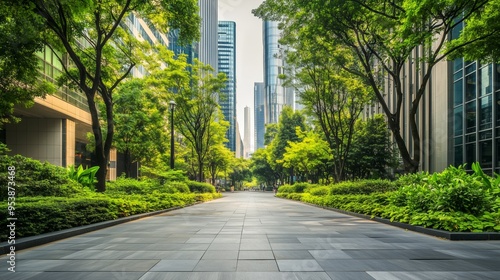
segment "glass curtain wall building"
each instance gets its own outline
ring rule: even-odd
[[[226,86],[222,91],[223,96],[219,99],[222,111],[226,120],[230,123],[226,136],[229,141],[225,144],[231,151],[236,152],[236,92],[236,23],[231,21],[220,21],[218,27],[218,66],[219,72],[225,73],[227,79],[226,82]]]
[[[282,86],[278,75],[283,74],[283,64],[279,54],[280,54],[280,46],[278,42],[280,38],[280,32],[278,28],[278,23],[273,21],[263,21],[263,32],[264,70],[264,82],[266,103],[265,101],[266,110],[265,123],[277,123],[279,120],[279,116],[285,104],[284,88]]]
[[[214,73],[218,73],[218,67],[217,63],[218,59],[217,54],[217,44],[218,22],[218,0],[198,0],[199,9],[199,13],[201,18],[201,36],[198,49],[198,58],[202,63],[211,65],[210,66],[214,69]]]
[[[493,174],[493,172],[500,173],[500,65],[496,64],[482,64],[477,61],[468,61],[461,58],[452,61],[453,77],[452,75],[453,87],[452,93],[453,101],[452,109],[453,127],[453,164],[456,166],[466,163],[466,168],[470,170],[472,162],[479,162],[485,173]],[[462,27],[458,27],[451,36],[457,37]]]
[[[254,149],[256,150],[260,148],[264,148],[265,123],[265,118],[266,114],[265,110],[266,106],[265,89],[264,83],[260,82],[256,82],[254,85],[254,145]]]

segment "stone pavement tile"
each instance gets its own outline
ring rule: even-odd
[[[227,244],[221,243],[213,243],[209,245],[208,250],[223,251],[235,251],[239,250],[240,246],[240,244],[234,243]]]
[[[273,252],[276,260],[299,259],[300,260],[310,259],[313,259],[312,255],[306,250],[274,250]]]
[[[476,264],[472,261],[456,260],[377,260],[380,262],[386,262],[391,263],[403,269],[399,270],[406,271],[483,271],[488,269],[487,264],[481,265],[484,260],[479,260]],[[500,270],[500,260],[491,260],[490,264],[490,268],[497,268],[494,270]],[[366,269],[369,270],[389,270],[387,269]]]
[[[300,243],[300,242],[298,238],[288,237],[290,238],[269,238],[269,242],[272,244],[277,243]]]
[[[235,243],[239,244],[241,241],[241,239],[240,238],[236,238],[231,236],[232,237],[219,237],[222,235],[220,235],[214,239],[213,242],[214,243],[225,243],[227,244],[231,243]]]
[[[443,271],[423,271],[401,272],[391,272],[373,271],[369,271],[368,274],[377,280],[395,280],[404,279],[427,280],[433,280],[437,279],[442,280],[454,280],[458,279],[471,280],[498,279],[500,279],[500,273],[484,272],[465,272]]]
[[[280,271],[297,271],[301,272],[312,271],[325,271],[316,260],[310,259],[306,259],[308,260],[277,260],[277,263]]]
[[[313,249],[315,248],[310,248],[310,246],[306,246],[305,244],[299,243],[272,243],[271,246],[273,251],[276,250],[302,250]],[[313,246],[316,247],[316,245]]]
[[[403,271],[406,270],[396,264],[389,261],[383,260],[349,260],[338,259],[334,260],[318,260],[319,265],[327,272],[354,272],[377,271]]]
[[[47,271],[54,267],[59,267],[57,266],[65,265],[71,262],[71,260],[27,260],[20,262],[16,263],[16,269],[15,267],[16,272],[34,272]]]
[[[339,250],[309,250],[309,252],[314,258],[318,260],[323,259],[351,259],[353,258],[344,252],[345,251]]]
[[[199,271],[218,272],[227,272],[236,271],[237,264],[237,260],[201,260],[196,266],[193,271]]]
[[[489,259],[494,258],[500,255],[500,250],[478,250],[470,249],[472,250],[466,249],[468,250],[435,250],[437,251],[452,257],[463,259]]]
[[[34,280],[37,278],[34,278],[38,275],[42,274],[42,272],[20,272],[16,270],[15,272],[8,271],[5,269],[0,272],[0,279],[17,280]]]
[[[227,251],[222,251],[208,250],[210,251],[206,251],[202,258],[204,260],[234,260],[238,259],[238,255],[239,251],[235,250],[233,251],[225,250]]]
[[[240,251],[239,254],[238,259],[243,260],[274,260],[275,258],[273,254],[273,251]]]
[[[456,258],[449,254],[447,254],[443,251],[439,251],[427,249],[406,250],[398,249],[386,249],[382,250],[370,249],[363,250],[343,250],[346,254],[350,256],[354,259],[414,259],[412,260],[421,259],[427,259],[425,260],[434,259],[438,260],[447,259],[454,259]]]
[[[373,280],[376,279],[368,274],[369,273],[363,272],[327,272],[329,276],[332,280]]]
[[[90,272],[100,271],[119,272],[134,272],[147,271],[153,267],[159,260],[143,260],[139,261],[135,260],[72,260],[64,264],[46,269],[44,271],[57,271]]]
[[[126,251],[104,250],[82,250],[66,256],[65,256],[60,259],[69,259],[73,260],[77,259],[96,260],[116,260],[123,259],[130,255],[131,254],[135,252],[133,251]]]
[[[193,270],[198,263],[198,260],[161,260],[148,271],[193,271]]]
[[[256,272],[262,272],[279,271],[275,260],[239,260],[237,264],[237,271]]]
[[[74,250],[43,250],[37,249],[39,250],[28,250],[20,251],[17,255],[16,259],[21,260],[33,260],[37,259],[40,260],[55,259],[59,259],[74,253]],[[4,259],[5,255],[0,258],[0,259]]]
[[[240,245],[240,250],[262,250],[267,251],[271,250],[271,245],[267,242],[268,243],[262,242],[242,242]]]
[[[325,272],[148,272],[139,280],[257,280],[255,279],[262,280],[332,280]]]
[[[19,280],[23,279],[30,280],[94,280],[137,280],[144,275],[144,272],[42,272],[27,278],[18,278],[16,277],[18,273],[15,273],[15,275],[11,275],[7,278],[3,278],[1,273],[0,275],[0,279]]]

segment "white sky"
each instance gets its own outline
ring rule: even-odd
[[[253,147],[253,117],[253,98],[254,82],[263,82],[263,53],[262,30],[262,20],[254,16],[251,12],[251,10],[258,7],[264,0],[218,0],[218,16],[219,20],[226,20],[236,22],[236,62],[237,96],[236,100],[237,104],[237,119],[240,126],[241,137],[244,138],[244,109],[246,106],[250,107],[251,113],[251,147]]]

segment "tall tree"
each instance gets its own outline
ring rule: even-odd
[[[296,67],[295,71],[290,72],[295,74],[287,78],[287,83],[293,85],[299,94],[301,102],[305,105],[306,110],[312,115],[315,123],[323,134],[333,154],[333,172],[335,180],[339,181],[344,179],[346,161],[348,157],[353,136],[355,123],[363,109],[372,99],[372,94],[359,78],[344,70],[338,65],[338,60],[342,59],[346,64],[348,63],[356,67],[356,61],[351,57],[340,47],[335,48],[331,44],[317,37],[312,30],[306,29],[299,32],[299,39],[294,38],[286,38],[286,42],[293,46],[292,51],[287,52],[287,59],[290,65]]]
[[[376,178],[391,178],[390,170],[398,166],[397,154],[394,145],[391,140],[389,131],[387,129],[387,123],[382,115],[377,115],[366,120],[357,120],[356,127],[352,145],[346,165],[347,172],[351,179]]]
[[[285,148],[286,151],[281,161],[285,168],[294,168],[297,174],[302,175],[303,181],[311,180],[314,183],[319,182],[320,176],[327,168],[328,163],[332,161],[333,157],[331,151],[327,142],[323,139],[321,135],[313,131],[303,132],[298,129],[297,133],[302,141],[298,142],[289,142],[289,146]]]
[[[470,32],[457,44],[446,47],[448,43],[448,35],[456,27],[464,22],[471,23],[489,16],[488,21],[499,22],[498,13],[493,13],[494,7],[498,7],[498,0],[435,0],[431,1],[413,0],[382,1],[376,0],[335,0],[329,1],[313,0],[309,1],[293,0],[267,0],[253,13],[262,18],[281,21],[285,37],[301,35],[298,31],[308,28],[315,31],[317,37],[336,46],[340,45],[351,53],[361,64],[362,68],[340,62],[342,67],[361,78],[371,87],[387,118],[389,127],[397,144],[406,172],[416,172],[420,166],[421,156],[421,144],[420,133],[417,123],[417,116],[421,101],[427,93],[428,83],[435,65],[451,54],[472,43],[484,42],[500,31],[493,29],[477,34]],[[406,90],[403,84],[405,78],[403,68],[408,61],[419,65],[420,78],[413,93]],[[408,121],[412,139],[413,153],[408,147],[401,133],[403,100],[411,100]],[[385,97],[385,90],[394,90],[395,104],[391,107]],[[387,77],[392,84],[390,89],[384,87],[381,77]],[[413,55],[417,48],[419,56]]]
[[[113,143],[113,146],[120,152],[124,154],[125,175],[130,177],[132,164],[134,162],[152,163],[161,154],[166,152],[167,144],[167,139],[164,116],[167,110],[165,103],[156,92],[151,91],[143,79],[131,79],[122,84],[117,90],[114,100],[114,117],[116,132]]]
[[[286,148],[290,142],[297,142],[300,140],[297,134],[297,128],[300,128],[301,131],[305,130],[305,118],[302,112],[296,111],[294,112],[292,108],[285,106],[280,115],[276,135],[269,146],[271,150],[271,159],[272,157],[271,165],[276,172],[280,175],[280,179],[282,183],[288,180],[293,181],[293,167],[289,168],[284,168],[283,164],[281,161],[286,151]]]
[[[31,6],[27,3],[19,3],[19,1],[4,0],[0,8],[0,50],[0,129],[2,129],[3,124],[17,119],[13,116],[14,106],[18,104],[28,107],[32,105],[34,97],[38,96],[42,97],[46,94],[53,92],[54,88],[42,78],[40,66],[36,52],[43,51],[43,25],[39,20],[36,15],[30,12]]]
[[[163,0],[159,1],[127,0],[120,1],[110,0],[87,0],[83,1],[65,0],[26,0],[19,3],[29,2],[47,29],[45,36],[46,44],[53,49],[56,56],[61,62],[65,71],[65,80],[84,93],[87,99],[92,121],[92,130],[95,141],[95,164],[100,167],[97,176],[97,190],[101,192],[105,191],[105,181],[109,156],[114,134],[113,105],[113,94],[118,85],[127,77],[134,66],[140,63],[135,53],[140,45],[132,36],[125,24],[125,20],[133,12],[145,19],[149,19],[160,32],[165,32],[170,28],[179,28],[181,37],[186,43],[198,37],[200,20],[197,14],[197,0]],[[98,98],[105,104],[105,130],[101,125],[97,103]],[[56,55],[61,52],[65,55]]]
[[[216,77],[211,73],[214,70],[208,65],[204,65],[200,62],[196,60],[189,74],[189,79],[187,83],[179,83],[177,88],[174,89],[178,92],[174,96],[177,105],[175,112],[175,126],[189,144],[196,159],[196,180],[200,181],[204,181],[204,168],[205,160],[210,149],[221,130],[214,123],[218,121],[223,121],[223,116],[220,110],[220,106],[217,101],[217,97],[221,95],[221,90],[225,85],[225,73],[218,73]]]

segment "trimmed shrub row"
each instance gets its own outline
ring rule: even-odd
[[[495,232],[500,231],[500,175],[493,178],[485,175],[477,164],[473,166],[474,174],[467,174],[463,167],[450,167],[440,173],[431,174],[425,173],[420,173],[404,176],[394,182],[382,180],[370,180],[350,182],[345,182],[329,186],[319,186],[304,188],[302,192],[296,192],[296,187],[287,185],[280,187],[277,196],[327,207],[385,218],[404,223],[420,226],[457,232]]]

